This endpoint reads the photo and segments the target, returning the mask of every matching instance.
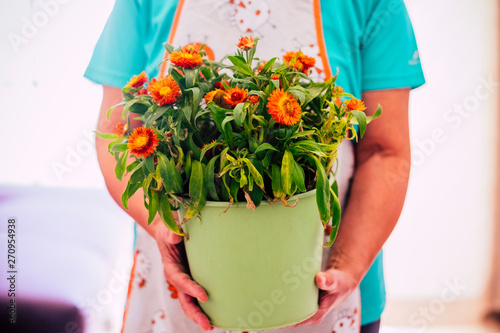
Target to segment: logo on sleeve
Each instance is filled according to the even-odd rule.
[[[416,65],[420,64],[420,59],[418,50],[414,52],[412,59],[411,58],[408,62],[409,65]]]

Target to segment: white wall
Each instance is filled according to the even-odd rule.
[[[427,82],[425,86],[413,92],[411,98],[411,130],[413,159],[410,184],[406,204],[398,226],[386,245],[386,271],[388,300],[427,300],[440,297],[441,292],[446,288],[446,280],[457,281],[463,288],[458,299],[466,300],[480,297],[486,289],[491,259],[493,209],[498,200],[494,196],[496,149],[496,132],[498,124],[498,2],[493,0],[474,1],[470,0],[406,0],[416,34]]]
[[[83,74],[94,46],[115,1],[109,0],[28,0],[7,2],[8,9],[0,12],[0,59],[0,98],[1,102],[0,141],[0,154],[3,163],[0,169],[0,183],[16,183],[61,186],[78,186],[99,187],[103,186],[93,147],[93,135],[100,105],[101,89],[84,78]]]

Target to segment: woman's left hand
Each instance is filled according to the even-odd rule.
[[[323,272],[319,272],[316,276],[316,283],[320,290],[319,299],[319,307],[317,312],[310,318],[294,326],[295,327],[305,325],[312,325],[319,324],[330,311],[344,300],[354,291],[358,284],[355,278],[349,273],[336,269],[329,269]]]

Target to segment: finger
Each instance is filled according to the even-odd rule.
[[[192,280],[191,276],[186,273],[184,268],[182,264],[176,263],[164,263],[164,274],[166,278],[170,283],[176,287],[179,292],[185,293],[197,299],[202,302],[206,302],[208,298],[206,291],[198,284]]]
[[[321,323],[324,318],[328,313],[336,301],[337,297],[336,295],[328,294],[323,294],[320,298],[320,303],[319,307],[317,311],[313,316],[298,324],[293,326],[294,327],[308,325],[315,325]]]
[[[338,283],[336,278],[333,272],[329,271],[324,271],[326,272],[319,272],[316,276],[316,283],[318,287],[322,290],[324,290],[332,292],[336,291],[338,288]]]
[[[167,237],[166,241],[171,244],[178,244],[183,241],[183,237],[176,234],[170,230],[168,230],[167,233]]]
[[[183,293],[179,293],[179,297],[178,298],[182,308],[187,317],[194,321],[198,325],[205,331],[213,330],[213,329],[207,316],[203,312],[193,298],[188,295]]]

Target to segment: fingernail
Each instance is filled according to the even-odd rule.
[[[200,302],[206,302],[204,301],[199,298],[196,299]]]
[[[319,274],[318,277],[320,283],[324,285],[326,284],[326,278],[323,274]]]

